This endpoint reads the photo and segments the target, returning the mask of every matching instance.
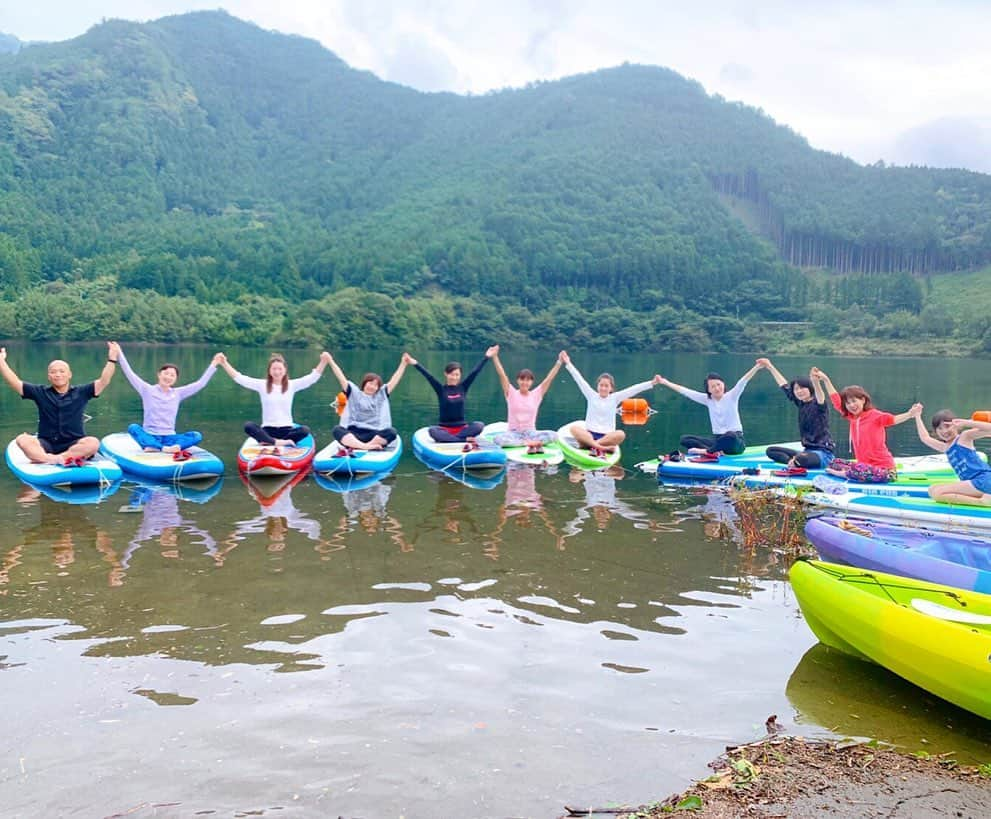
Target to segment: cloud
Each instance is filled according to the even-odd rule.
[[[991,120],[981,120],[970,118],[945,117],[930,121],[902,133],[895,139],[890,154],[893,162],[905,165],[911,164],[947,168],[967,168],[991,174]]]
[[[457,68],[443,50],[431,47],[429,43],[417,38],[407,37],[393,43],[392,52],[385,61],[382,78],[407,85],[422,91],[444,91],[460,87],[463,81]]]
[[[700,83],[710,92],[755,106],[804,135],[815,147],[845,154],[861,162],[896,161],[896,140],[926,122],[983,120],[988,110],[987,76],[991,76],[991,17],[983,0],[944,0],[937,10],[928,0],[797,2],[793,0],[701,0],[690,5],[643,0],[279,0],[33,0],[29,3],[7,1],[0,28],[23,39],[60,39],[76,35],[105,16],[144,19],[222,4],[230,13],[270,29],[315,38],[353,66],[419,89],[479,93],[631,62],[668,67]],[[958,131],[959,154],[973,168],[987,147],[979,132]],[[944,158],[952,146],[952,135],[938,140]]]

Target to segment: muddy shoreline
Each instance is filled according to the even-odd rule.
[[[906,754],[876,742],[817,740],[795,736],[771,735],[754,743],[732,747],[709,765],[713,772],[684,791],[650,805],[594,808],[567,807],[561,817],[620,817],[624,819],[654,819],[679,815],[716,819],[751,817],[758,819],[829,817],[848,819],[864,817],[954,817],[958,819],[982,819],[991,815],[991,763],[979,766],[960,766],[950,755]]]

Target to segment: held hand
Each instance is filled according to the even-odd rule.
[[[6,348],[4,347],[0,347],[0,361],[6,361],[7,353]]]
[[[921,417],[923,410],[923,405],[920,403],[914,403],[908,411],[911,416],[916,418]]]
[[[490,346],[486,351],[484,356],[487,358],[491,358],[498,355],[499,351],[499,345],[498,344]]]
[[[958,433],[959,433],[969,426],[969,419],[961,418],[954,418],[951,422],[953,429]]]
[[[756,358],[755,364],[759,367],[766,369],[770,367],[772,362],[767,358]]]
[[[659,374],[655,374],[653,377],[652,382],[655,386],[657,385],[661,385],[665,383],[665,379]]]
[[[224,359],[224,354],[218,351],[213,357],[211,361],[211,365],[216,367],[221,365]]]
[[[319,360],[329,365],[333,362],[333,358],[331,354],[327,351],[323,351],[320,355]]]
[[[571,363],[570,361],[570,357],[566,351],[562,350],[559,354],[559,360],[561,363],[566,365]]]
[[[108,341],[108,359],[116,361],[119,356],[120,352],[120,347],[118,343],[114,341]]]
[[[402,357],[402,361],[408,365],[416,366],[418,362],[416,359],[411,356],[408,352],[404,352]]]

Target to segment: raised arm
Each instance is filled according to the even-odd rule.
[[[572,376],[581,393],[588,399],[597,398],[597,392],[593,390],[577,368],[572,363],[569,356],[566,352],[562,351],[560,357],[563,362],[565,367]]]
[[[991,423],[969,419],[960,418],[952,421],[954,428],[958,434],[960,442],[965,445],[971,445],[973,441],[982,438],[991,437]]]
[[[232,379],[236,379],[240,374],[229,362],[225,354],[223,353],[218,353],[215,357],[216,362],[219,364]]]
[[[825,388],[830,397],[840,395],[833,384],[827,374],[817,367],[813,367],[810,371],[810,375],[815,379],[818,379]]]
[[[563,363],[560,353],[557,359],[545,378],[539,386],[541,393],[545,395],[559,372]]]
[[[931,435],[926,426],[922,417],[923,407],[922,403],[916,403],[910,408],[909,413],[915,420],[917,432],[921,442],[933,449],[940,452],[944,452],[949,448],[949,443],[938,439]]]
[[[468,375],[467,377],[463,378],[461,383],[465,391],[467,391],[482,369],[489,360],[499,353],[499,345],[494,345],[489,347],[483,357]]]
[[[390,396],[402,378],[411,359],[405,351],[401,357],[400,362],[396,370],[385,386]]]
[[[905,422],[914,417],[913,413],[911,408],[900,414],[893,415],[893,425],[897,425]]]
[[[94,382],[94,396],[99,396],[109,384],[114,374],[120,353],[120,348],[117,342],[111,341],[108,344],[108,355],[107,360],[100,375]]]
[[[126,379],[137,392],[141,393],[143,388],[149,388],[151,385],[146,382],[137,375],[130,366],[123,349],[118,346],[118,350],[117,361]]]
[[[497,349],[497,351],[492,358],[493,365],[499,378],[502,389],[504,395],[508,395],[511,387],[511,384],[499,357]]]
[[[765,368],[772,376],[779,387],[785,387],[789,382],[768,358],[757,358],[757,363]]]
[[[666,386],[687,398],[698,403],[705,403],[708,397],[704,392],[697,391],[671,381],[661,376],[655,376],[655,383],[661,385]]]
[[[812,383],[816,402],[819,404],[824,404],[826,399],[826,394],[822,382],[818,368],[812,367],[809,375],[811,383]]]
[[[432,374],[419,364],[418,360],[414,358],[407,353],[403,353],[407,358],[409,364],[413,366],[428,382],[438,396],[442,394],[442,386]]]
[[[12,389],[20,395],[23,395],[23,382],[10,367],[7,361],[7,352],[5,347],[0,347],[0,374]]]
[[[201,376],[194,382],[175,389],[181,401],[195,394],[203,389],[209,382],[215,373],[220,363],[219,358],[222,354],[217,352]],[[123,353],[121,359],[123,362]]]
[[[347,393],[348,385],[348,380],[345,374],[333,357],[328,353],[330,357],[329,364],[332,372],[337,379],[343,391]]]
[[[991,433],[991,423],[972,419],[959,418],[953,420],[953,425],[959,432],[966,428],[972,429],[976,429]]]
[[[649,381],[641,382],[613,393],[617,403],[645,391],[661,383],[661,377],[656,375]]]

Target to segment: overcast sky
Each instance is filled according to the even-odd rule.
[[[61,40],[77,36],[104,17],[146,20],[186,11],[222,7],[234,15],[267,28],[315,38],[351,65],[417,89],[478,93],[630,62],[666,66],[702,83],[707,91],[759,107],[808,138],[812,146],[844,154],[864,164],[877,161],[964,167],[991,173],[991,0],[697,0],[693,3],[659,0],[221,0],[0,0],[0,30],[26,40]]]

